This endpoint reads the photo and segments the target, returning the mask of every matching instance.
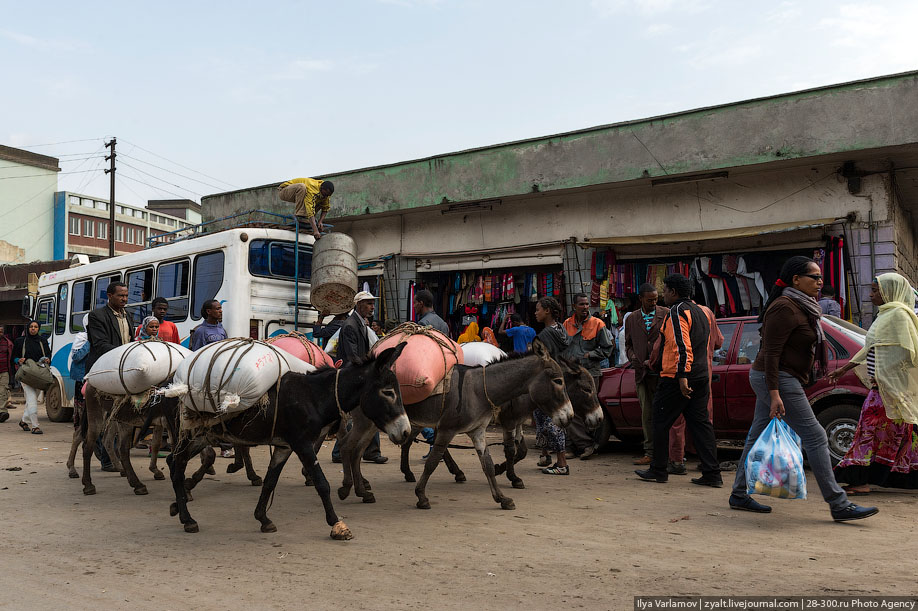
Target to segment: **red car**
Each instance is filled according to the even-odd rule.
[[[715,352],[713,361],[712,386],[715,434],[720,439],[744,439],[752,422],[756,398],[747,378],[760,347],[759,324],[754,316],[718,319],[718,326],[724,337],[724,346]],[[819,422],[827,431],[830,452],[834,461],[840,460],[851,445],[863,402],[868,391],[854,370],[842,377],[837,385],[832,385],[821,379],[805,390]],[[612,434],[625,441],[642,441],[641,409],[637,397],[633,369],[628,365],[603,370],[599,398],[605,410],[604,424],[596,440],[606,442]],[[864,345],[864,330],[834,317],[823,317],[823,328],[828,341],[829,371],[842,366]]]

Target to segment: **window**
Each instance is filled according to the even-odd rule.
[[[249,250],[249,270],[252,275],[293,279],[294,275],[294,244],[290,242],[274,242],[263,240],[253,240]],[[299,251],[299,280],[309,281],[310,277],[312,250],[309,246],[301,245]]]
[[[65,282],[59,285],[57,296],[57,316],[55,320],[54,331],[55,335],[61,335],[66,331],[67,315],[68,286]]]
[[[153,279],[154,273],[152,268],[148,268],[141,270],[129,271],[126,276],[126,283],[128,287],[128,304],[126,308],[135,326],[139,325],[146,316],[152,314],[151,302],[153,298]]]
[[[146,219],[147,217],[147,213],[142,211],[139,211],[139,217],[142,219]]]
[[[108,203],[106,202],[96,201],[95,204],[96,209],[104,210],[108,211]]]
[[[116,213],[119,214],[125,214],[125,210],[123,206],[117,205],[116,206]]]
[[[194,272],[193,276],[194,282],[192,297],[191,317],[195,320],[201,319],[201,307],[205,302],[215,298],[222,285],[224,276],[224,254],[221,250],[197,256],[194,263]]]
[[[176,223],[175,219],[169,218],[166,219],[166,224],[173,227],[177,224]]]
[[[761,346],[761,338],[759,332],[761,324],[757,322],[744,323],[740,342],[737,351],[737,364],[753,364]]]
[[[101,307],[107,304],[108,299],[107,294],[107,287],[113,282],[121,282],[121,275],[119,273],[107,276],[101,276],[96,279],[96,289],[95,293],[96,297],[96,302],[94,307]]]
[[[108,221],[98,221],[98,238],[106,240],[108,239]]]
[[[115,233],[115,240],[118,242],[123,242],[124,229],[122,225],[116,224]]]
[[[123,241],[128,244],[134,244],[134,228],[129,226],[126,229],[126,239]]]
[[[156,283],[158,293],[157,296],[164,297],[170,304],[165,319],[174,322],[180,322],[187,319],[189,308],[188,290],[190,265],[188,260],[161,264],[158,268]]]
[[[70,195],[69,197],[69,201],[70,205],[76,206],[80,205],[80,198],[74,195]]]
[[[95,203],[94,200],[87,198],[83,198],[80,204],[84,207],[90,208],[94,208]]]
[[[722,347],[714,352],[712,358],[714,366],[721,365],[726,365],[733,337],[735,333],[738,323],[722,323],[717,326],[724,337]]]
[[[36,319],[40,326],[40,335],[46,339],[51,338],[54,314],[54,299],[51,297],[41,299],[37,307],[36,314]]]
[[[144,245],[146,236],[146,231],[142,228],[138,228],[137,233],[136,244],[140,245]]]
[[[69,223],[69,231],[70,235],[79,236],[80,234],[80,220],[78,217],[70,216]]]
[[[87,219],[83,224],[83,233],[84,237],[90,237],[90,238],[94,237],[94,233],[95,223],[91,220]]]
[[[72,333],[77,333],[85,330],[83,322],[84,317],[92,308],[92,280],[74,282],[71,297],[71,320],[70,327]]]

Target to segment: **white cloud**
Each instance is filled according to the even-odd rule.
[[[331,71],[335,66],[334,61],[323,59],[298,59],[290,62],[280,71],[273,74],[271,78],[277,80],[300,80],[308,78],[314,73]]]
[[[818,24],[818,28],[827,34],[831,45],[846,49],[849,65],[854,67],[856,72],[865,76],[878,75],[895,71],[915,70],[918,59],[918,39],[914,31],[914,25],[918,20],[918,4],[907,3],[898,7],[893,12],[880,5],[850,3],[839,6],[835,16],[823,18]]]
[[[683,0],[678,2],[674,0],[591,0],[590,6],[603,17],[626,13],[636,14],[645,17],[651,17],[664,14],[681,13],[698,13],[710,9],[710,2],[703,0]]]
[[[655,23],[650,25],[645,29],[645,33],[649,36],[659,36],[668,33],[673,30],[673,26],[667,23]]]

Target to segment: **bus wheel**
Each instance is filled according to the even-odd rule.
[[[55,383],[45,393],[45,402],[47,417],[53,422],[65,422],[72,421],[73,417],[73,408],[62,407],[62,398],[59,384]]]

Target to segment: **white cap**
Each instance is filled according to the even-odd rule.
[[[366,291],[359,291],[355,296],[353,302],[356,307],[358,302],[366,300],[374,300],[378,297],[373,296],[370,292]]]

